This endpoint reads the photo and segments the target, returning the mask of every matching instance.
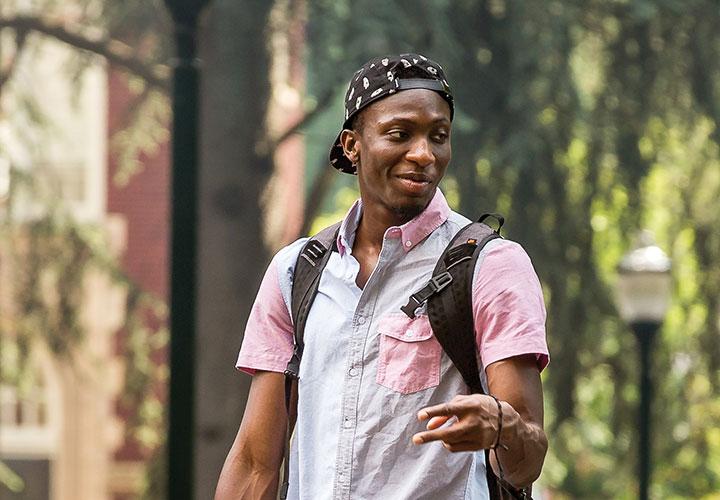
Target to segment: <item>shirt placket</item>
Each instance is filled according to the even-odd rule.
[[[365,362],[364,361],[365,344],[370,332],[371,321],[377,299],[377,293],[372,290],[377,288],[382,276],[382,272],[393,246],[386,241],[383,246],[376,267],[368,280],[358,303],[352,323],[352,336],[349,356],[344,379],[344,390],[341,409],[341,426],[337,457],[335,467],[336,473],[333,498],[339,500],[345,500],[350,498],[352,475],[354,440],[357,428],[357,411],[360,394],[361,380]]]

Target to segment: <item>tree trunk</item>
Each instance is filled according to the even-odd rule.
[[[234,365],[248,315],[268,257],[261,238],[260,195],[272,170],[271,158],[255,146],[263,134],[268,96],[268,53],[264,33],[272,3],[265,0],[247,1],[217,0],[212,3],[201,27],[199,44],[202,63],[199,226],[198,241],[197,386],[196,469],[195,498],[211,498],[222,464],[239,425],[246,400],[250,378],[235,371]]]

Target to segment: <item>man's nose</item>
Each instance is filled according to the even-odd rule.
[[[413,142],[409,150],[406,155],[407,160],[415,163],[421,166],[426,166],[432,164],[435,158],[434,154],[427,138],[419,138]]]

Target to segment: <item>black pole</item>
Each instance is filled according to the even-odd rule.
[[[197,102],[198,84],[197,69],[194,63],[196,55],[195,25],[182,25],[176,24],[177,62],[174,73],[173,112],[173,158],[172,181],[172,249],[170,329],[171,333],[169,442],[168,446],[169,460],[168,499],[191,499],[193,490],[194,424],[194,403],[196,278],[197,174]]]
[[[632,324],[632,328],[638,340],[641,372],[640,377],[640,401],[638,425],[639,435],[638,464],[639,488],[639,500],[648,500],[649,489],[651,474],[651,420],[652,382],[652,352],[653,342],[660,325],[659,323],[649,322],[637,322]]]
[[[196,272],[197,262],[198,177],[198,87],[199,73],[196,56],[197,44],[197,20],[204,1],[165,0],[173,16],[175,28],[176,56],[173,79],[172,174],[171,244],[170,357],[168,456],[168,469],[167,496],[173,500],[189,500],[193,497],[194,463],[195,387]]]

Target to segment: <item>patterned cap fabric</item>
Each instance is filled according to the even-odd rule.
[[[452,120],[454,110],[453,97],[442,67],[437,63],[420,54],[403,54],[394,56],[388,56],[372,59],[366,63],[353,75],[346,93],[344,103],[345,111],[343,129],[349,128],[353,118],[364,108],[376,101],[400,91],[412,89],[425,89],[437,91],[449,103]],[[356,168],[345,155],[338,135],[329,155],[330,165],[344,173],[356,174]]]

